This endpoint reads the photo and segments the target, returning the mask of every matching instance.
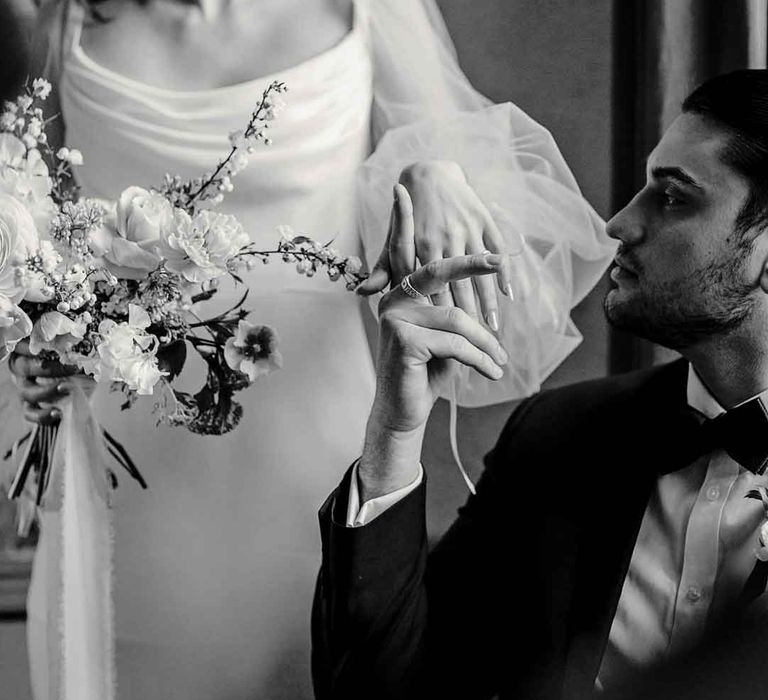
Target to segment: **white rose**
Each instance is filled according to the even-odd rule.
[[[124,191],[117,204],[104,200],[92,200],[100,205],[106,212],[101,225],[89,233],[89,245],[95,257],[117,277],[127,279],[142,279],[158,267],[160,260],[156,250],[160,228],[166,223],[165,219],[172,220],[172,207],[162,196],[152,194],[137,187],[131,187]]]
[[[117,204],[116,213],[116,222],[118,233],[127,240],[135,243],[152,242],[159,240],[161,231],[171,225],[173,218],[173,208],[166,198],[159,194],[150,192],[142,188],[133,186],[123,191]]]
[[[25,312],[7,297],[0,293],[0,361],[5,360],[14,349],[17,343],[31,333],[33,327],[31,321]]]
[[[25,261],[26,257],[36,252],[39,245],[39,239],[35,223],[28,209],[17,198],[4,194],[0,194],[0,293],[16,303],[23,298],[26,290],[20,283],[17,273],[17,266]]]

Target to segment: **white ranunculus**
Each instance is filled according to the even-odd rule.
[[[82,341],[87,330],[87,324],[80,320],[75,320],[57,311],[50,311],[43,314],[34,325],[30,336],[29,347],[32,354],[38,354],[44,350],[53,350],[62,358],[71,350],[73,346]]]
[[[237,219],[232,216],[204,210],[191,217],[184,211],[176,209],[173,226],[161,235],[159,251],[165,261],[168,269],[181,275],[187,280],[194,283],[202,283],[222,276],[227,272],[229,264],[250,240]]]
[[[32,323],[27,314],[7,297],[0,293],[0,361],[5,360],[14,349],[17,343],[28,336],[32,331]]]
[[[0,133],[0,192],[11,195],[15,197],[31,207],[46,203],[51,193],[52,183],[47,166],[40,153],[37,149],[28,150],[22,141],[11,133]]]
[[[127,322],[117,323],[111,320],[105,320],[100,323],[99,330],[102,339],[98,344],[96,350],[97,356],[91,363],[90,370],[97,381],[122,381],[131,389],[142,395],[151,395],[155,385],[163,374],[159,369],[156,355],[158,347],[158,342],[155,336],[146,332],[151,322],[147,312],[135,305],[129,305],[129,318]]]
[[[17,266],[25,261],[26,257],[36,252],[39,246],[39,238],[35,223],[28,209],[16,198],[6,194],[0,194],[0,294],[5,295],[15,303],[22,299],[26,291],[17,273]]]

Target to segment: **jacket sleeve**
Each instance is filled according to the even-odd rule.
[[[499,689],[500,678],[511,673],[504,640],[524,628],[511,620],[512,601],[518,600],[525,577],[510,575],[508,555],[524,558],[528,555],[516,540],[507,541],[507,533],[515,531],[516,514],[503,507],[505,499],[500,479],[517,430],[536,398],[521,403],[509,422],[497,447],[486,457],[486,469],[474,495],[460,511],[459,517],[432,553],[428,555],[425,510],[426,478],[422,485],[369,524],[358,528],[345,528],[346,503],[351,470],[320,510],[323,562],[317,584],[313,613],[313,674],[318,700],[344,700],[363,697],[375,700],[422,700],[427,697],[491,698]],[[517,657],[525,664],[525,653]]]

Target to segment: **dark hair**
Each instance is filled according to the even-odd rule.
[[[721,155],[724,162],[746,178],[750,184],[750,193],[736,219],[736,231],[743,235],[752,228],[768,226],[768,70],[763,69],[737,70],[705,81],[683,101],[682,112],[701,115],[726,131],[730,137]]]

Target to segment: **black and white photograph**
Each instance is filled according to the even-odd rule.
[[[749,0],[0,0],[0,700],[766,700],[768,694],[768,1]]]

